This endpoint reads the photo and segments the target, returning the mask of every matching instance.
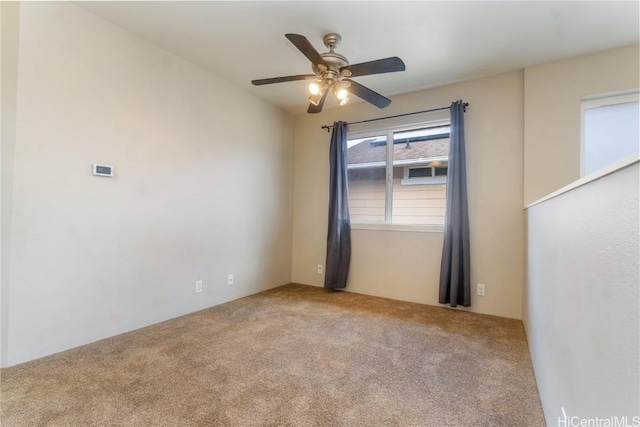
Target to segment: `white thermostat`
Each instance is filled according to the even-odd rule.
[[[113,175],[113,167],[108,165],[93,164],[93,175],[98,176],[112,177]]]

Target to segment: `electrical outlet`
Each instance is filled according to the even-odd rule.
[[[203,291],[203,282],[202,280],[198,280],[197,282],[196,280],[195,291],[197,293],[199,293]]]
[[[317,267],[317,273],[319,274],[323,274],[323,266],[322,264],[318,264]]]
[[[234,275],[232,274],[228,274],[228,282],[227,280],[228,285],[233,285],[234,283]]]
[[[477,295],[480,296],[485,296],[485,285],[483,284],[477,284]]]

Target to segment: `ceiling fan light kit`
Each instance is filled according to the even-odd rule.
[[[320,104],[319,103],[322,98],[322,93],[319,92],[315,94],[311,94],[308,99],[310,103],[316,106]]]
[[[308,113],[319,113],[322,109],[329,90],[333,93],[341,106],[346,104],[349,100],[349,95],[355,95],[379,108],[385,108],[391,103],[389,99],[366,87],[350,79],[350,77],[354,77],[400,71],[405,71],[405,65],[399,57],[393,57],[362,63],[350,65],[348,60],[342,55],[334,51],[340,43],[342,38],[336,33],[328,33],[323,38],[323,42],[330,51],[320,54],[303,35],[288,34],[284,36],[290,41],[311,61],[314,74],[306,75],[299,75],[253,80],[251,84],[262,85],[303,80],[315,80],[308,87],[310,93]]]
[[[311,94],[312,95],[316,95],[320,93],[322,89],[321,88],[321,83],[323,83],[319,81],[317,82],[311,83],[309,86],[309,91]]]

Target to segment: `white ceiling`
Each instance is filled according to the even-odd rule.
[[[355,78],[360,83],[388,96],[499,73],[559,59],[639,42],[639,3],[635,1],[560,2],[488,1],[456,2],[439,1],[419,2],[368,1],[316,2],[296,1],[225,2],[204,1],[200,2],[80,2],[76,4],[141,37],[209,70],[220,77],[292,113],[303,113],[307,107],[306,82],[291,82],[265,86],[251,86],[252,79],[311,73],[310,63],[284,36],[285,32],[305,35],[320,53],[327,50],[322,43],[322,35],[337,31],[344,39],[336,51],[346,56],[352,64],[393,56],[400,56],[408,67],[405,72]],[[336,107],[335,100],[328,100],[326,107]]]

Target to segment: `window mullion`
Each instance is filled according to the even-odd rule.
[[[393,161],[394,139],[394,135],[392,130],[387,131],[387,142],[386,146],[387,150],[386,155],[386,188],[385,195],[386,193],[385,212],[385,223],[390,224],[392,223],[393,197]]]

